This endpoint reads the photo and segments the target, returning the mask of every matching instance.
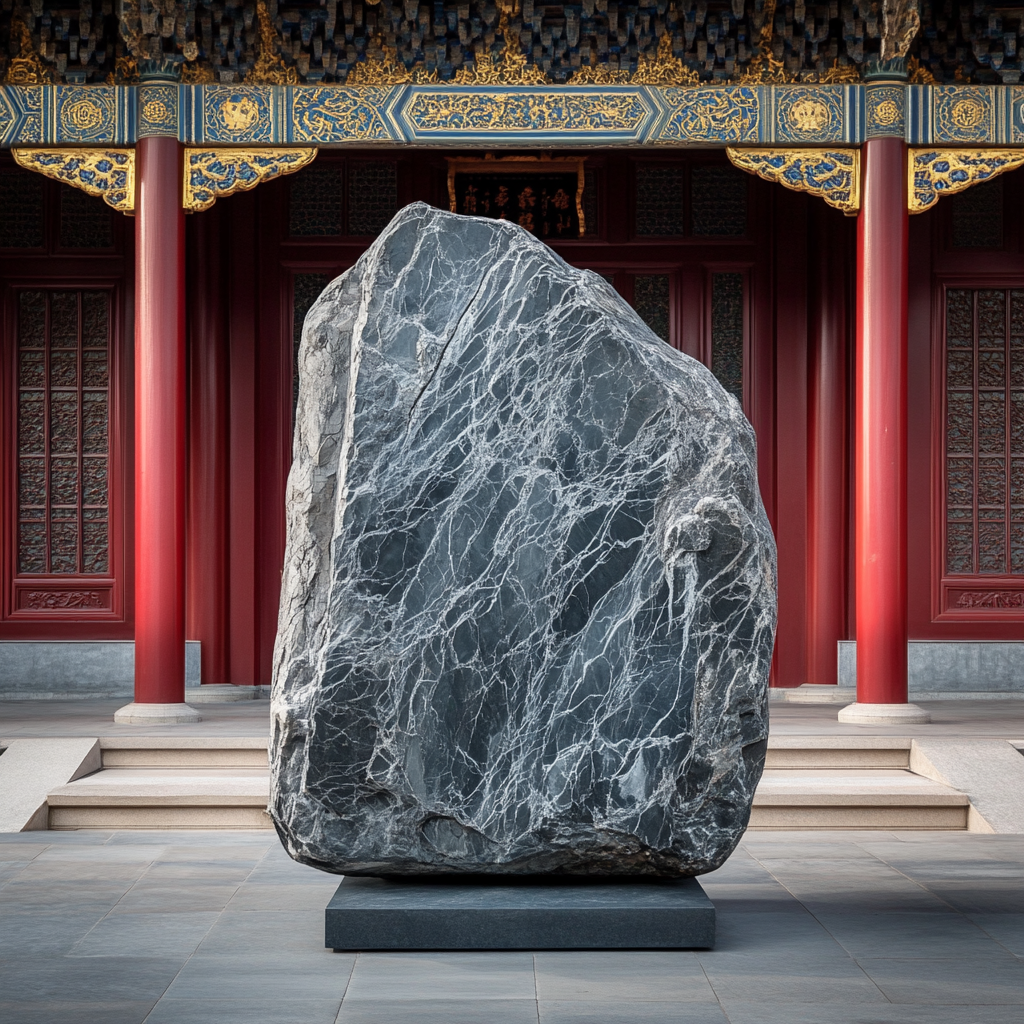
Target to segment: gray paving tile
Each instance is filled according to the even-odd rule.
[[[162,956],[184,958],[192,954],[219,917],[219,913],[138,913],[107,916],[97,923],[69,952],[75,958],[133,956],[157,957]]]
[[[397,1001],[382,999],[374,1002],[344,1001],[337,1019],[337,1024],[538,1024],[537,1004],[531,1000],[467,1000],[453,1001],[445,1000]]]
[[[450,1000],[535,999],[536,993],[532,953],[486,953],[376,953],[358,955],[345,1001],[376,1000],[385,992],[390,1000],[446,999]]]
[[[818,919],[831,936],[853,957],[874,957],[895,956],[903,958],[929,958],[963,955],[983,956],[998,950],[990,937],[960,913],[881,913],[820,914]]]
[[[255,885],[245,884],[237,889],[228,904],[228,909],[232,911],[252,911],[256,910],[277,911],[323,911],[338,886],[338,880],[335,876],[320,884],[292,885]]]
[[[221,845],[182,843],[165,845],[161,860],[165,862],[177,861],[190,862],[218,862],[222,861],[247,862],[254,865],[263,859],[269,847],[264,844],[257,845],[253,843],[235,843],[232,838],[225,838]],[[220,836],[226,835],[221,831]]]
[[[224,909],[238,890],[237,885],[195,884],[177,886],[167,883],[149,884],[145,878],[128,890],[124,895],[111,909],[111,914],[144,913],[168,913],[219,912]]]
[[[74,846],[91,845],[104,845],[112,838],[113,832],[86,830],[73,830],[69,831],[45,831],[45,842],[47,846],[70,845]],[[24,833],[10,833],[0,834],[0,844],[14,844],[23,843],[31,845],[39,843],[42,833],[35,831]]]
[[[165,997],[158,1002],[146,1020],[146,1024],[236,1024],[335,1024],[341,1000],[305,999],[246,999],[212,1000],[172,999]]]
[[[1024,962],[1010,954],[981,957],[937,959],[860,959],[859,963],[891,1002],[957,1006],[973,1006],[991,1004],[1024,1004]]]
[[[725,998],[722,1004],[731,1024],[1020,1024],[1020,1008],[1010,1006],[958,1007],[945,1007],[904,1004],[873,1003],[869,1005],[833,1003],[809,1004],[775,1004],[764,1001],[743,1002]]]
[[[769,883],[748,884],[738,883],[709,883],[704,886],[706,893],[719,911],[732,910],[738,912],[763,912],[774,913],[787,912],[805,913],[804,908],[794,896],[779,883],[773,881]]]
[[[542,1001],[586,1000],[604,1002],[644,1000],[661,1001],[714,1001],[714,994],[694,953],[667,952],[564,952],[538,953],[534,955],[537,997]]]
[[[57,913],[42,913],[30,911],[13,911],[4,907],[0,918],[0,959],[42,956],[56,956],[66,954],[104,917],[108,908],[104,906],[96,906],[89,909],[75,909]]]
[[[12,860],[0,861],[0,886],[20,873],[31,861],[29,860]]]
[[[79,884],[86,881],[126,882],[131,884],[141,876],[148,866],[147,861],[109,862],[102,859],[79,861],[71,861],[60,859],[44,859],[45,853],[31,862],[18,876],[19,881],[49,883],[64,881],[72,878]]]
[[[11,861],[30,861],[48,848],[48,844],[31,841],[20,843],[0,843],[0,862]]]
[[[304,865],[294,863],[290,866],[286,865],[276,865],[272,867],[266,867],[261,864],[256,866],[246,878],[247,885],[308,885],[313,883],[315,879],[324,877],[324,873]],[[340,883],[340,878],[336,878],[336,884]]]
[[[218,847],[227,843],[233,846],[260,848],[264,851],[280,845],[276,836],[272,831],[262,829],[258,830],[215,830],[207,831],[185,830],[126,830],[109,833],[109,845],[173,845],[191,847]]]
[[[962,850],[959,857],[939,860],[902,858],[889,862],[892,866],[910,878],[927,883],[931,881],[954,881],[961,882],[972,880],[1008,879],[1024,884],[1024,868],[1019,861],[1010,861],[1002,859],[978,857],[971,854],[966,858]]]
[[[203,1000],[260,998],[335,999],[340,1002],[345,993],[355,961],[355,955],[326,952],[321,956],[274,953],[265,958],[254,956],[252,952],[244,955],[195,955],[189,959],[167,991],[166,998]]]
[[[275,951],[282,953],[311,953],[321,957],[333,955],[324,948],[325,927],[324,922],[324,910],[317,911],[224,911],[204,939],[199,948],[203,954],[251,953],[264,948],[271,942]]]
[[[743,954],[710,952],[697,954],[718,999],[728,998],[744,1001],[763,1000],[768,1003],[832,1002],[839,1003],[866,1003],[885,1002],[885,997],[854,961],[844,956],[798,956],[761,952]]]
[[[103,905],[110,908],[132,887],[132,882],[42,882],[36,879],[28,881],[19,876],[9,880],[0,890],[0,909],[4,912],[55,912],[86,906]]]
[[[1024,913],[996,913],[992,914],[972,914],[968,917],[994,940],[1019,957],[1024,957]]]
[[[950,904],[938,895],[910,883],[906,886],[867,885],[861,886],[838,885],[833,889],[826,885],[800,887],[795,894],[801,903],[813,914],[839,913],[910,912],[945,914],[950,910]]]
[[[150,1001],[150,1005],[158,999],[181,968],[184,958],[126,958],[122,957],[92,958],[46,957],[0,962],[0,990],[4,998],[21,1002],[72,1001],[91,1002]]]
[[[198,860],[191,862],[162,860],[151,864],[142,877],[148,884],[157,882],[190,884],[213,883],[239,885],[247,879],[254,869],[254,862],[237,861]]]
[[[81,870],[78,865],[101,863],[107,865],[122,864],[133,865],[141,863],[146,864],[159,859],[166,848],[163,844],[141,848],[137,847],[116,847],[105,844],[101,845],[82,844],[78,845],[65,844],[49,847],[36,858],[37,864],[61,864],[74,871]]]
[[[11,1024],[57,1024],[62,1021],[71,1024],[143,1024],[153,1005],[153,1001],[102,1001],[98,1002],[68,1001],[53,1001],[11,1002],[0,1000],[0,1019]]]
[[[629,1004],[601,1001],[542,1001],[539,1005],[540,1024],[727,1024],[727,1019],[718,1002],[679,1004],[652,1002],[636,1002]]]
[[[735,952],[749,954],[769,950],[775,955],[799,954],[829,955],[843,956],[843,950],[811,914],[801,908],[798,912],[769,913],[765,912],[723,912],[718,914],[715,953]]]
[[[957,910],[967,913],[1024,913],[1024,883],[1003,879],[992,879],[982,882],[976,880],[962,881],[956,880],[930,881],[927,886],[931,892]]]
[[[893,881],[902,879],[901,873],[890,865],[874,857],[853,858],[840,855],[835,857],[823,856],[781,857],[760,855],[757,861],[775,877],[782,879],[794,878],[799,881],[811,881],[840,879],[848,882],[855,879],[859,881],[880,879]]]

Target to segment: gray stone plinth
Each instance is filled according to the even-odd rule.
[[[138,703],[132,702],[117,711],[114,716],[115,724],[138,725],[171,724],[194,723],[202,720],[200,715],[186,703]]]
[[[715,937],[715,909],[696,878],[641,881],[589,881],[549,878],[495,882],[489,879],[425,880],[348,877],[343,880],[327,907],[325,945],[336,950],[616,949],[713,948]]]
[[[931,721],[930,713],[913,703],[899,704],[885,704],[853,703],[841,709],[838,714],[839,722],[847,724],[880,725],[903,725],[926,724]]]

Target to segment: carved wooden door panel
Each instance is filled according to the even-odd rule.
[[[948,287],[944,291],[944,345],[939,355],[942,405],[939,476],[942,482],[937,535],[941,536],[939,573],[941,617],[1019,615],[1024,609],[1024,289]]]
[[[8,289],[4,361],[5,467],[3,619],[10,623],[55,623],[88,622],[119,621],[124,617],[121,441],[115,430],[119,368],[116,364],[115,297],[113,287],[19,286]]]

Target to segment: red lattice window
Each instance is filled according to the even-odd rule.
[[[943,572],[946,610],[1024,609],[1024,289],[950,289],[946,291],[944,371],[945,403],[943,448],[944,518]]]
[[[110,570],[109,499],[111,299],[107,291],[68,290],[27,290],[17,293],[17,488],[16,573],[106,577]]]

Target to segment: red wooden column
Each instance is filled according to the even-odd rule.
[[[815,284],[812,311],[812,351],[809,377],[807,579],[807,681],[812,684],[837,684],[838,642],[846,638],[847,520],[848,484],[847,390],[848,316],[847,275],[849,264],[847,245],[851,240],[843,215],[819,202],[813,206]]]
[[[182,205],[182,149],[176,137],[164,133],[139,138],[136,147],[135,394],[135,701],[116,713],[114,720],[123,724],[198,721],[200,716],[185,703],[185,542],[186,512],[185,267],[184,211]]]
[[[908,723],[929,721],[927,713],[908,703],[907,672],[907,375],[908,237],[905,143],[899,138],[870,139],[863,148],[863,193],[858,223],[854,527],[857,642],[857,702],[839,712],[839,721],[871,723]]]

